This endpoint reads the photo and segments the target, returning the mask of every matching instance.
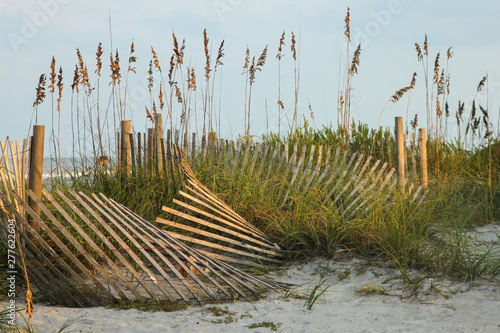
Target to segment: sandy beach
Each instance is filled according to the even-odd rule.
[[[316,259],[293,264],[289,267],[271,274],[278,281],[297,285],[287,294],[273,292],[254,302],[239,301],[227,304],[209,304],[202,307],[191,306],[185,310],[170,313],[98,308],[76,309],[36,305],[32,323],[36,332],[56,332],[66,323],[71,324],[63,332],[260,332],[458,332],[500,332],[500,296],[498,282],[481,280],[472,284],[462,281],[438,280],[415,271],[410,272],[416,284],[403,283],[397,270],[375,265],[370,266],[361,260],[352,258],[334,260]],[[308,297],[313,289],[320,281],[324,281],[319,290],[327,288],[309,310],[306,305]],[[219,311],[213,311],[214,305]]]

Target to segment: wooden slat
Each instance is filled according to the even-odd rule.
[[[270,251],[265,249],[250,245],[240,241],[213,233],[196,228],[188,226],[184,224],[175,222],[160,218],[157,218],[156,222],[172,227],[188,231],[214,239],[242,247],[249,250],[253,250],[262,253],[266,253],[271,255],[275,255],[275,251]],[[180,217],[183,217],[187,219],[200,220],[200,219],[188,215],[177,211],[173,212],[172,213]]]
[[[261,234],[256,234],[253,230],[249,229],[244,224],[243,226],[235,219],[214,207],[187,193],[179,190],[179,194],[180,194],[188,199],[193,201],[209,209],[215,213],[221,216],[226,218],[226,220],[204,211],[205,216],[213,216],[213,218],[221,222],[226,224],[231,227],[241,231],[258,238],[263,242],[268,242],[269,245],[271,243]],[[196,193],[196,191],[190,188],[186,187],[187,189],[192,191],[192,192]],[[235,223],[234,225],[231,221]],[[270,245],[267,246],[271,247]]]
[[[85,193],[81,192],[79,194],[84,198],[102,214],[123,234],[125,238],[129,240],[142,254],[159,272],[162,276],[183,299],[187,299],[184,295],[176,286],[171,280],[162,267],[151,256],[137,240],[117,221],[109,214],[105,206],[99,204],[90,199]],[[157,279],[153,273],[147,268],[143,265],[142,269],[149,274],[152,281],[156,282],[156,286],[161,290],[163,294],[169,298],[170,300],[174,300],[173,296],[163,287],[161,283],[158,283]],[[122,238],[119,236],[115,238],[117,240]],[[128,245],[124,245],[124,248],[128,248]],[[94,194],[93,196],[94,200],[95,198]],[[135,256],[137,259],[139,258]]]
[[[239,250],[233,248],[218,244],[198,239],[168,231],[167,232],[168,234],[178,239],[192,243],[201,245],[215,249],[220,251],[229,252],[247,257],[254,258],[260,260],[280,264],[284,262],[273,258],[269,258]]]
[[[76,273],[46,242],[24,219],[8,201],[7,204],[10,208],[11,213],[15,216],[17,220],[22,222],[24,230],[27,230],[33,238],[37,245],[41,247],[50,254],[50,258],[54,259],[60,266],[76,280],[78,284],[84,287],[89,296],[96,300],[96,304],[105,304],[104,302],[100,301],[98,296],[93,289],[88,286],[80,276],[80,274]],[[23,199],[19,197],[16,193],[12,193],[16,200],[23,206],[25,211],[34,219],[43,230],[48,229],[47,235],[51,235],[51,231],[40,218]],[[5,199],[0,191],[0,198]],[[90,274],[86,268],[83,272]],[[76,259],[77,265],[80,262]]]
[[[121,289],[109,276],[95,260],[67,230],[55,217],[31,190],[28,193],[29,197],[36,203],[47,217],[58,229],[64,236],[92,266],[95,269],[101,274],[102,274],[107,281],[117,292],[120,297],[125,300],[129,300],[128,299]],[[99,289],[111,299],[115,298],[95,277],[67,247],[48,227],[45,223],[43,223],[46,228],[45,231],[49,236],[68,257],[72,259],[75,264],[90,278]]]
[[[149,240],[155,238],[144,229],[142,228],[133,228],[130,224],[137,226],[134,222],[119,210],[113,210],[108,206],[103,204],[95,194],[91,195],[110,213],[135,235],[140,240],[145,243],[146,247],[154,252],[167,266],[186,287],[192,292],[192,288],[182,276],[175,268],[170,261],[166,258],[164,254],[159,251],[156,245],[152,244]],[[169,250],[164,248],[165,252],[178,264],[182,267],[187,274],[199,285],[210,298],[215,299],[215,296],[211,290],[202,282],[198,279],[194,273],[187,267],[185,263]],[[175,283],[154,258],[148,253],[146,257],[148,258],[149,262],[155,266],[155,267],[176,292],[183,296],[184,299],[187,300],[183,293],[179,290]],[[101,194],[101,195],[108,203],[113,202]],[[199,269],[200,273],[204,273],[204,270]],[[198,267],[195,263],[192,267]],[[141,229],[142,235],[138,230]]]
[[[171,300],[175,300],[173,296],[168,292],[162,288],[154,274],[125,242],[115,231],[109,224],[104,221],[102,217],[95,212],[87,203],[88,202],[96,207],[95,203],[82,192],[81,191],[81,195],[88,201],[86,202],[73,190],[69,189],[68,191],[95,219],[110,235],[121,247],[148,276],[162,292],[164,294]],[[148,292],[155,294],[150,288]],[[142,277],[137,280],[142,282]]]
[[[46,189],[42,190],[44,195],[48,200],[53,201],[53,205],[66,219],[71,225],[87,242],[114,271],[119,278],[125,283],[129,289],[140,302],[144,302],[144,299],[137,289],[128,280],[123,274],[119,267],[115,265],[112,259],[107,256],[105,252],[100,249],[95,243],[68,214],[64,210],[54,199]],[[128,262],[106,237],[88,219],[60,190],[55,191],[61,199],[71,208],[72,212],[76,213],[87,226],[110,250],[131,273],[137,277],[140,276],[139,275]],[[137,281],[143,282],[141,278]],[[154,292],[152,295],[150,296],[155,297]],[[141,283],[141,285],[145,285],[145,283]],[[148,290],[147,286],[145,289]]]
[[[193,206],[185,203],[181,201],[174,199],[173,202],[187,209],[194,211],[194,212],[205,216],[212,219],[216,220],[229,226],[253,236],[255,234],[247,230],[219,217],[204,211]],[[204,222],[201,224],[208,226],[212,228],[235,236],[265,247],[271,248],[275,249],[275,246],[269,244],[261,241],[252,237],[247,236],[241,233],[218,225],[207,221],[200,220]],[[277,255],[282,255],[278,253],[274,253]]]

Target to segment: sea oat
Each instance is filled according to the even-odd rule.
[[[279,60],[281,60],[283,56],[282,52],[282,48],[285,44],[285,31],[283,31],[282,36],[281,36],[279,44],[278,51],[276,58]]]
[[[77,92],[79,92],[79,86],[78,88],[80,77],[78,67],[78,65],[75,65],[74,75],[73,80],[73,82],[71,86],[73,92],[76,89]]]
[[[62,65],[59,70],[59,73],[57,77],[58,96],[57,103],[57,110],[59,113],[60,109],[60,106],[62,97],[63,85],[63,74]]]
[[[210,66],[211,61],[210,60],[210,55],[208,47],[209,45],[209,38],[208,38],[206,29],[205,28],[203,33],[204,35],[204,50],[206,59],[205,72],[205,77],[207,81],[209,80],[210,76],[211,69]]]
[[[361,50],[361,45],[360,43],[354,53],[350,69],[349,71],[350,75],[357,74],[358,72],[357,66],[359,66],[360,62],[359,63],[359,58]]]
[[[133,55],[135,51],[134,44],[133,40],[130,49],[131,49],[130,51],[129,64],[128,71],[133,71],[131,72],[136,73],[136,71],[135,67],[132,67],[132,64],[136,62],[137,58]]]
[[[248,73],[249,68],[250,54],[249,47],[247,46],[246,54],[245,58],[244,67],[243,65],[243,70],[242,74],[244,74]]]
[[[50,81],[50,85],[46,88],[52,93],[54,93],[55,89],[55,84],[57,75],[56,73],[55,66],[56,62],[54,57],[52,57],[52,60],[50,68],[51,68]]]
[[[181,104],[183,103],[183,100],[181,92],[177,85],[175,85],[176,91],[176,96],[178,100],[178,103]]]
[[[345,34],[349,42],[351,41],[350,36],[350,9],[348,6],[347,11],[347,13],[345,19]]]
[[[415,85],[416,84],[416,80],[417,74],[418,73],[414,72],[410,85],[413,89]]]
[[[423,59],[423,57],[420,45],[417,43],[415,43],[415,46],[417,54],[418,61],[422,61]]]
[[[424,53],[427,57],[428,53],[428,41],[427,34],[425,34],[424,47]]]
[[[439,63],[440,53],[437,53],[435,61],[434,70],[434,81],[437,85],[439,81],[439,67],[440,67]]]
[[[164,94],[162,90],[162,86],[160,84],[160,89],[158,99],[159,97],[160,106],[160,110],[164,111],[163,110],[164,106],[164,102],[163,97],[164,99]]]
[[[222,59],[224,56],[225,55],[223,51],[224,51],[224,41],[223,39],[219,47],[217,56],[215,66],[215,70],[217,67],[218,66],[223,66]]]
[[[415,130],[417,128],[418,124],[418,114],[415,114],[414,119],[412,120],[410,120],[410,124],[413,130]]]
[[[103,53],[102,49],[102,45],[101,42],[99,42],[96,54],[96,58],[97,60],[95,74],[96,72],[99,77],[101,73],[102,64],[101,57]]]
[[[39,79],[39,81],[38,85],[36,89],[36,98],[33,104],[33,108],[34,107],[41,104],[43,101],[45,97],[45,89],[46,79],[45,74],[42,74]]]
[[[453,52],[451,46],[447,51],[447,59],[451,59],[453,55]]]
[[[148,89],[150,93],[151,93],[153,86],[154,79],[153,78],[153,62],[154,61],[150,60],[148,74]]]
[[[479,93],[482,89],[484,86],[487,79],[487,75],[483,77],[480,81],[477,87],[477,93]]]

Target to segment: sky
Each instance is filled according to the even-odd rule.
[[[418,114],[420,127],[426,127],[426,97],[423,65],[417,59],[415,43],[423,44],[425,34],[429,44],[429,72],[431,76],[436,54],[440,52],[442,69],[448,64],[450,91],[448,98],[450,107],[449,132],[451,137],[456,126],[455,114],[459,100],[465,101],[467,114],[473,99],[489,110],[492,123],[497,129],[500,100],[500,20],[500,2],[492,0],[473,1],[457,0],[430,1],[374,0],[347,1],[343,0],[193,0],[189,1],[75,0],[7,0],[0,3],[0,139],[21,140],[28,136],[35,121],[33,104],[40,75],[49,73],[52,57],[56,58],[56,68],[62,66],[64,79],[63,100],[61,106],[61,139],[63,155],[69,155],[73,147],[71,123],[71,114],[76,112],[71,88],[78,47],[89,68],[91,85],[96,87],[95,56],[98,43],[103,47],[103,71],[99,102],[101,107],[109,102],[109,54],[119,49],[122,69],[126,69],[132,40],[135,46],[136,74],[131,73],[127,85],[126,118],[132,119],[135,132],[144,132],[149,125],[144,107],[150,107],[147,74],[153,46],[166,73],[172,50],[172,31],[180,41],[186,40],[185,65],[195,68],[198,84],[196,109],[201,114],[205,59],[202,32],[207,29],[210,49],[214,59],[220,44],[224,39],[224,56],[214,84],[214,108],[220,117],[216,120],[218,137],[236,139],[244,132],[246,78],[242,73],[247,46],[251,56],[258,57],[268,44],[268,58],[261,71],[257,72],[252,89],[250,134],[257,136],[270,132],[287,131],[287,120],[278,108],[278,84],[281,84],[281,97],[288,118],[292,119],[295,101],[294,63],[290,48],[292,31],[297,39],[297,61],[299,80],[297,105],[301,124],[305,119],[312,127],[337,126],[337,102],[339,89],[343,89],[347,59],[344,17],[350,6],[351,52],[361,43],[360,63],[351,83],[351,113],[354,121],[365,123],[370,127],[382,126],[393,127],[395,116],[403,116],[406,123]],[[58,130],[57,121],[58,113],[53,108],[50,93],[37,110],[37,124],[46,126],[46,138]],[[414,71],[418,74],[415,89],[396,103],[388,102],[396,90],[409,85]],[[276,56],[282,32],[286,38],[279,72]],[[487,85],[480,93],[476,93],[478,82],[488,74]],[[180,118],[180,106],[174,102],[173,115],[175,122]],[[447,63],[446,52],[451,46],[454,56]],[[201,130],[200,117],[196,129]]]

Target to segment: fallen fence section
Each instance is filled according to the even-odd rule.
[[[164,211],[177,217],[176,222],[158,217],[156,222],[169,227],[168,234],[177,239],[191,244],[201,252],[213,258],[240,266],[257,269],[271,265],[279,265],[285,263],[280,259],[283,255],[278,246],[271,241],[264,233],[241,217],[200,182],[199,182],[177,146],[174,150],[179,162],[186,183],[184,187],[185,191],[180,190],[180,200],[174,199],[174,204],[178,205],[183,211],[163,206]]]
[[[221,300],[248,299],[259,297],[263,290],[278,289],[278,284],[257,278],[233,267],[227,263],[186,245],[175,237],[145,220],[122,205],[103,195],[91,194],[69,190],[65,193],[58,190],[52,195],[44,189],[43,200],[28,190],[28,195],[42,211],[39,217],[16,192],[7,190],[0,193],[0,198],[6,206],[0,212],[0,217],[16,222],[17,230],[16,263],[22,263],[21,256],[25,259],[27,273],[30,281],[36,288],[35,296],[54,304],[75,307],[100,306],[114,302],[135,300],[141,302],[151,299],[162,299],[192,303],[216,302]],[[0,223],[0,238],[7,244],[8,232],[6,223]],[[30,218],[37,222],[39,230],[35,229],[26,221]],[[19,213],[18,205],[27,213],[28,219]],[[7,199],[7,195],[14,199],[14,204]]]

